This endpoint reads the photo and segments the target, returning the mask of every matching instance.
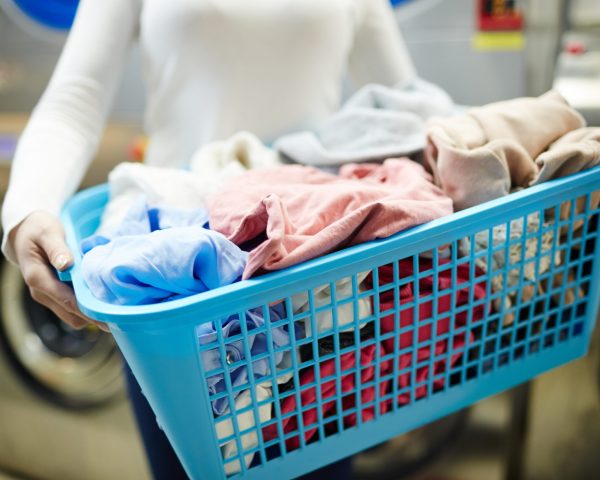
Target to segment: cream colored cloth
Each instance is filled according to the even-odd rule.
[[[338,331],[354,330],[355,303],[353,300],[344,302],[344,299],[351,299],[353,295],[352,277],[347,277],[335,282],[336,300],[341,303],[336,307]],[[329,308],[324,307],[332,305],[332,298],[330,284],[313,289],[314,303],[314,309],[324,308],[326,309],[315,313],[314,320],[317,327],[317,333],[333,330],[333,307]],[[364,320],[372,315],[371,297],[356,299],[357,320]],[[294,314],[310,311],[310,302],[306,292],[292,296]],[[368,277],[370,272],[362,272],[357,275],[357,288],[359,292],[365,291],[364,280]],[[312,335],[311,320],[310,316],[303,321],[307,338]]]
[[[551,145],[549,149],[536,159],[536,163],[539,170],[539,175],[531,184],[540,183],[555,178],[569,175],[596,166],[600,164],[600,127],[589,127],[575,130],[563,136]],[[571,217],[572,210],[571,201],[561,203],[560,210],[560,218],[565,221]],[[583,196],[576,199],[574,211],[577,216],[586,210],[586,200]],[[590,209],[596,209],[600,203],[600,190],[590,193]],[[573,222],[573,231],[577,233],[583,224],[583,219]],[[546,213],[546,219],[553,218],[555,210],[549,209]],[[561,235],[567,235],[569,226],[563,226],[561,230]]]
[[[428,124],[428,141],[425,153],[426,164],[433,174],[435,180],[453,200],[455,209],[460,210],[506,195],[515,189],[525,187],[600,164],[600,128],[583,128],[586,122],[558,93],[551,91],[537,98],[522,98],[495,103],[469,110],[466,114],[448,119],[433,119]]]
[[[281,164],[278,153],[264,145],[260,139],[251,133],[242,131],[223,141],[212,142],[197,150],[192,157],[190,164],[191,171],[200,177],[203,183],[203,190],[208,193],[216,192],[224,182],[251,169],[272,168]]]
[[[188,209],[199,208],[204,205],[204,197],[201,187],[200,178],[187,171],[147,166],[142,164],[125,162],[118,165],[108,175],[109,191],[109,199],[103,212],[98,233],[102,233],[117,227],[122,224],[127,214],[140,198],[140,194],[145,196],[148,206],[168,205],[177,208]]]
[[[250,169],[271,168],[281,164],[277,153],[264,145],[257,137],[247,132],[239,132],[225,141],[213,142],[201,148],[193,155],[190,166],[190,171],[173,168],[165,168],[127,162],[117,165],[109,174],[110,197],[103,214],[99,232],[115,227],[121,224],[126,214],[135,203],[141,194],[145,195],[148,206],[166,205],[177,208],[202,208],[208,195],[214,193],[228,180]]]
[[[252,429],[253,430],[239,436],[243,451],[250,450],[258,445],[258,440],[257,431],[263,423],[269,421],[272,417],[272,403],[267,403],[257,408],[259,416],[258,427],[256,425],[254,409],[248,410],[242,413],[237,414],[234,418],[240,433],[244,431]],[[221,421],[217,421],[216,425],[217,439],[222,440],[234,435],[235,431],[232,418]],[[224,460],[239,456],[236,439],[220,444],[222,456]],[[272,390],[267,381],[256,385],[255,393],[256,397],[256,402],[264,402],[272,397]],[[236,412],[249,407],[253,405],[252,396],[250,390],[246,390],[237,397],[235,403],[235,408]],[[225,471],[226,475],[232,475],[241,471],[241,467],[239,459],[238,460],[225,464]],[[244,455],[244,462],[248,467],[251,463],[255,453]]]
[[[600,164],[600,127],[579,128],[564,135],[551,145],[548,150],[540,155],[536,159],[536,165],[539,170],[538,175],[531,185],[539,183],[555,178],[566,176],[595,166]]]
[[[532,184],[540,183],[553,178],[569,175],[584,169],[591,168],[600,164],[600,127],[588,127],[569,132],[552,144],[549,149],[536,159],[536,163],[539,169],[539,174]],[[572,207],[571,200],[561,203],[559,212],[561,220],[569,220],[572,214]],[[585,196],[581,196],[575,201],[574,214],[578,215],[585,211],[587,201]],[[596,209],[600,203],[600,189],[590,194],[589,210]],[[573,222],[572,230],[574,234],[579,234],[579,230],[584,222],[583,218]],[[555,208],[548,208],[545,213],[546,221],[552,221],[555,216]],[[560,228],[560,235],[568,235],[570,225],[566,225]]]
[[[523,301],[527,301],[535,294],[536,286],[539,281],[538,276],[548,271],[552,262],[551,254],[554,238],[554,232],[544,223],[541,227],[539,212],[527,216],[527,224],[525,229],[523,218],[518,218],[510,222],[510,237],[507,237],[507,228],[506,224],[495,226],[492,230],[492,245],[489,245],[489,234],[488,230],[477,233],[474,237],[474,248],[469,236],[459,241],[459,251],[462,256],[470,256],[472,248],[476,257],[475,264],[485,272],[489,271],[488,255],[481,252],[488,252],[492,247],[491,264],[491,287],[494,292],[502,292],[504,288],[504,272],[506,267],[507,274],[506,283],[507,287],[514,287],[521,284],[521,295]],[[510,295],[506,295],[504,303],[506,309],[511,307],[516,296],[516,292]],[[512,323],[514,319],[514,315],[507,313],[504,317],[504,325]],[[553,263],[559,266],[561,259],[557,249]],[[495,310],[500,310],[501,303],[498,298],[494,303]],[[526,234],[532,237],[526,240],[524,252],[522,238]],[[537,234],[542,227],[544,231],[541,236],[541,243]],[[505,245],[510,242],[507,259]],[[523,278],[521,283],[521,265],[523,265]],[[539,256],[539,261],[532,260]]]

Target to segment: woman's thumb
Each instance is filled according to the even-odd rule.
[[[51,265],[58,270],[62,271],[72,264],[72,257],[67,248],[65,251],[57,254],[53,257],[51,257]]]
[[[64,239],[64,231],[60,222],[56,221],[51,225],[44,229],[44,232],[38,240],[39,244],[46,254],[47,257],[52,266],[58,270],[62,271],[69,267],[73,261],[73,257]]]

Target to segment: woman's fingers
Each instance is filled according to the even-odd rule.
[[[98,321],[92,320],[90,321],[98,328],[103,331],[107,333],[110,333],[110,330],[107,324]]]
[[[64,231],[60,222],[48,222],[43,229],[43,234],[37,238],[37,242],[45,254],[50,264],[56,269],[62,271],[69,267],[73,262],[73,257],[64,239]]]
[[[35,262],[30,262],[22,268],[22,272],[26,283],[32,292],[32,297],[34,292],[40,292],[51,298],[64,309],[76,315],[80,316],[85,320],[90,320],[79,311],[73,291],[69,286],[58,280],[50,268],[46,264]]]
[[[57,300],[41,291],[34,291],[31,292],[34,300],[48,308],[58,317],[73,328],[78,329],[84,328],[90,324],[93,324],[102,331],[109,333],[110,331],[107,325],[90,319],[77,310],[77,312],[69,311],[69,309],[64,307],[64,302],[56,301]]]
[[[48,263],[50,257],[54,255],[64,265],[68,265],[69,251],[66,263],[63,257],[68,250],[61,236],[61,229],[60,222],[48,214],[42,212],[32,214],[23,221],[13,233],[14,248],[24,280],[27,285],[34,300],[50,309],[60,318],[74,328],[82,328],[89,321],[79,310],[72,290],[57,279]],[[48,253],[44,248],[49,248]]]
[[[55,302],[54,300],[40,292],[36,292],[35,300],[49,309],[66,324],[77,330],[85,328],[89,323],[89,322],[78,316],[68,311]]]
[[[34,300],[48,308],[56,315],[73,328],[80,329],[91,323],[104,331],[109,331],[105,324],[91,320],[80,311],[71,287],[57,279],[53,269],[63,270],[69,267],[73,261],[73,257],[64,240],[64,230],[59,220],[51,214],[44,212],[34,212],[12,231],[9,237],[15,252],[25,281]]]
[[[62,225],[58,219],[51,215],[44,212],[34,212],[25,219],[11,234],[14,249],[20,264],[30,258],[42,256],[55,268],[59,270],[63,270],[72,264],[73,258],[71,253],[64,239],[64,231]]]

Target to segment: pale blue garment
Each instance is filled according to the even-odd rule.
[[[93,295],[104,301],[121,305],[136,305],[156,303],[188,296],[230,284],[238,280],[241,276],[247,261],[247,254],[221,234],[202,227],[207,217],[205,210],[184,210],[160,207],[149,209],[143,201],[134,205],[121,226],[110,232],[102,232],[86,239],[81,243],[84,254],[81,266],[82,275]]]
[[[211,349],[202,351],[201,356],[206,373],[217,369],[225,369],[228,373],[233,388],[246,385],[250,388],[248,367],[251,363],[255,380],[258,384],[261,378],[271,374],[270,357],[247,361],[242,338],[227,343],[228,337],[239,336],[242,332],[242,326],[238,315],[233,315],[221,322],[222,336],[224,344],[225,358],[221,357],[217,333],[213,322],[208,322],[200,325],[197,330],[201,347],[215,345]],[[268,338],[266,332],[252,334],[253,329],[259,329],[265,325],[265,320],[263,316],[263,309],[260,307],[246,311],[244,321],[246,322],[248,347],[252,359],[268,351]],[[273,362],[278,369],[285,369],[291,367],[291,351],[289,334],[286,326],[271,328],[270,333],[274,353]],[[223,373],[206,378],[210,395],[218,394],[227,390]],[[286,318],[286,310],[283,302],[269,307],[270,322],[277,322]],[[214,414],[218,416],[230,411],[228,397],[223,397],[212,401]],[[276,383],[283,383],[291,378],[287,375],[276,379]],[[296,338],[301,338],[302,334],[299,329],[299,325],[295,325],[296,331]],[[234,400],[246,389],[233,393]],[[229,367],[241,361],[240,366]]]
[[[122,236],[130,235],[147,234],[157,230],[163,230],[168,228],[194,226],[203,226],[208,228],[208,212],[203,209],[184,209],[165,206],[149,208],[145,195],[140,194],[130,208],[118,227],[97,232],[81,241],[81,249],[84,254],[94,247],[108,243],[111,239]]]

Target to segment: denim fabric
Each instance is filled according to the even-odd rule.
[[[229,317],[218,325],[221,329],[226,358],[222,358],[219,349],[215,322],[208,322],[198,326],[198,333],[200,345],[214,345],[214,348],[202,351],[202,360],[206,373],[216,369],[223,368],[229,376],[233,388],[246,385],[250,388],[249,379],[249,368],[251,364],[253,376],[257,380],[277,372],[271,372],[269,357],[251,361],[246,357],[243,340],[240,338],[229,342],[228,337],[239,336],[243,330],[238,314]],[[267,333],[263,331],[253,334],[252,330],[259,329],[265,325],[262,307],[246,311],[244,319],[248,333],[247,337],[249,353],[252,359],[269,351]],[[272,347],[275,352],[273,360],[276,367],[287,368],[290,363],[291,349],[288,328],[283,326],[270,329]],[[208,377],[207,381],[210,394],[217,394],[226,391],[226,382],[223,373]],[[270,322],[276,322],[286,317],[284,304],[279,303],[269,308]],[[213,410],[216,416],[221,415],[229,410],[229,404],[227,396],[213,400]],[[246,389],[233,394],[234,400]]]

